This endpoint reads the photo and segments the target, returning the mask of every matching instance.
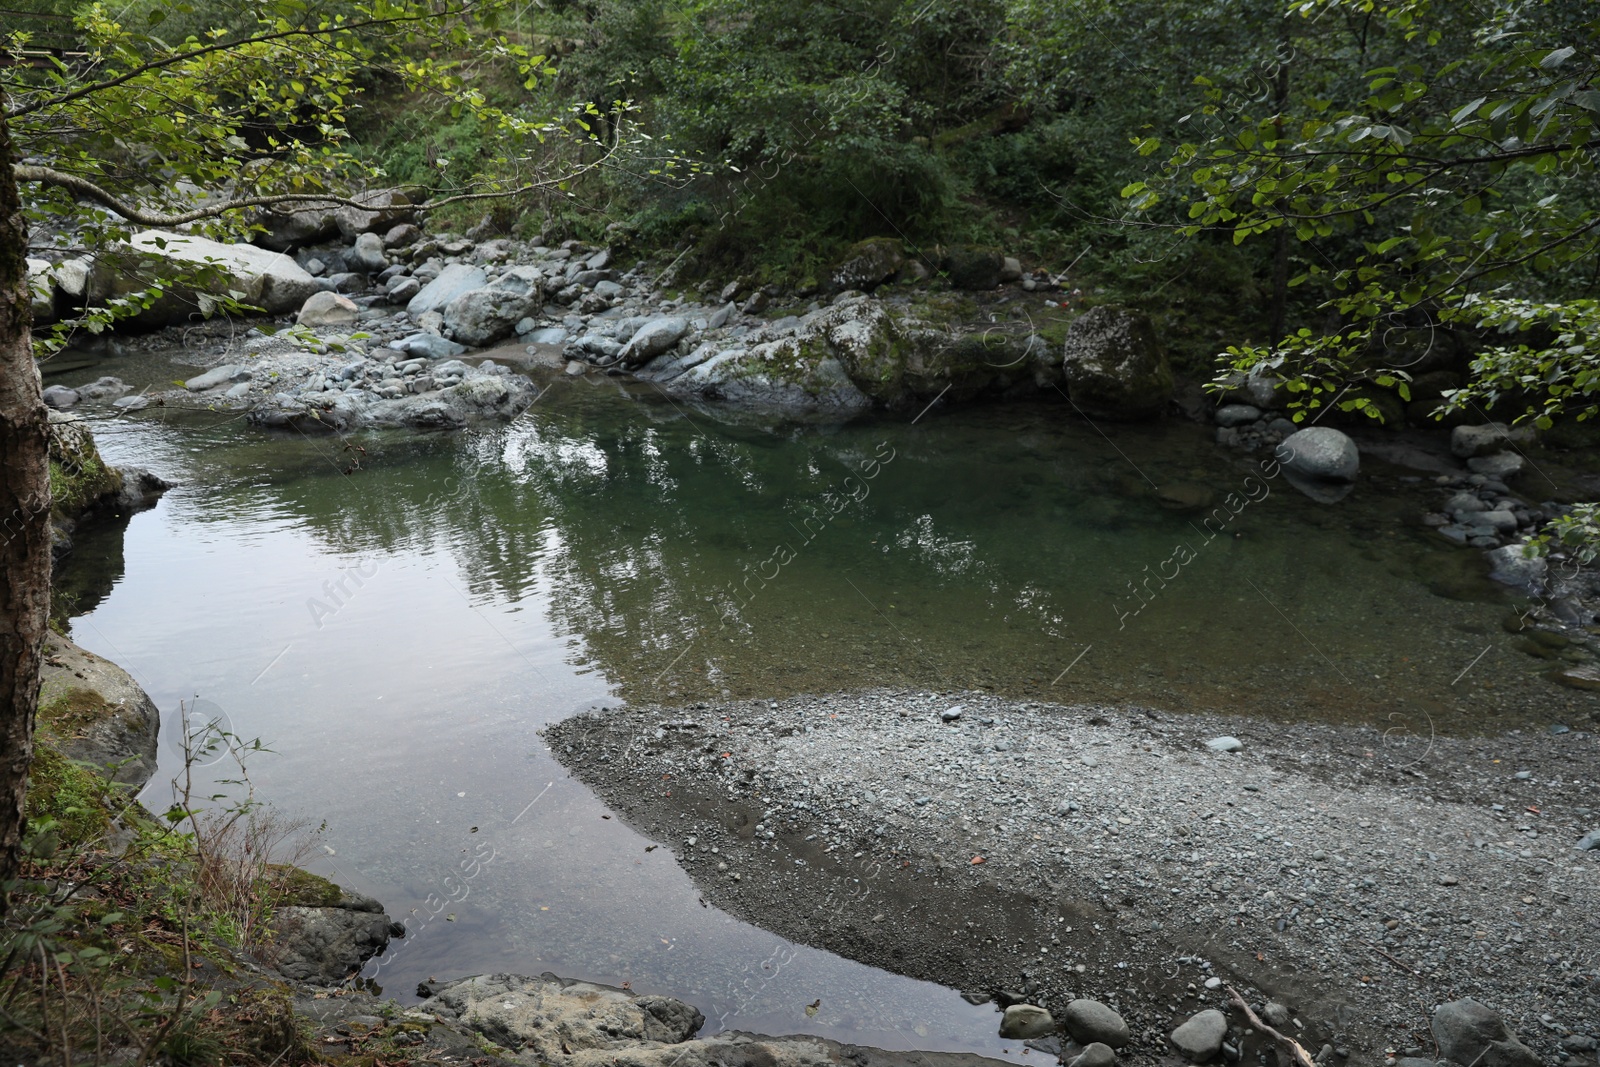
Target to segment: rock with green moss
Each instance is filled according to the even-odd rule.
[[[38,739],[61,753],[66,758],[102,768],[109,779],[139,789],[155,771],[160,713],[151,699],[125,670],[53,632],[46,639],[37,724]]]
[[[1006,266],[1005,258],[1000,252],[990,249],[967,246],[958,246],[948,250],[940,265],[951,287],[960,290],[979,291],[997,289],[1001,283]]]
[[[905,255],[900,241],[892,238],[878,237],[860,242],[850,248],[831,273],[830,280],[835,291],[854,290],[871,291],[894,278],[905,264]]]
[[[51,410],[49,414],[49,446],[53,557],[57,562],[71,550],[71,534],[81,522],[103,515],[124,515],[153,505],[170,485],[165,480],[141,468],[114,468],[104,462],[91,434],[88,421],[77,415]]]
[[[1173,396],[1174,378],[1167,356],[1149,320],[1143,313],[1115,305],[1103,305],[1089,310],[1069,327],[1064,345],[1063,374],[1071,404],[1085,417],[1133,421],[1161,416]]]

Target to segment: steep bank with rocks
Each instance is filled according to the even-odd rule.
[[[711,900],[782,935],[915,976],[1049,1009],[1058,1020],[1074,997],[1105,1001],[1127,1020],[1138,1059],[1163,1055],[1176,1028],[1203,1009],[1225,1007],[1224,980],[1288,1004],[1305,1027],[1292,1032],[1315,1052],[1324,1042],[1369,1063],[1385,1052],[1433,1056],[1427,1013],[1469,995],[1504,1013],[1521,1039],[1549,1061],[1591,1062],[1600,1027],[1600,817],[1595,723],[1554,735],[1463,739],[1388,735],[1372,730],[1187,715],[1172,719],[1149,710],[1021,704],[976,694],[876,692],[686,708],[623,708],[550,727],[553,752],[639,828],[671,847]]]

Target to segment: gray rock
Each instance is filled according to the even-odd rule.
[[[594,295],[609,301],[619,298],[624,291],[624,287],[616,282],[608,280],[601,280],[594,285]]]
[[[227,289],[240,293],[243,302],[263,308],[268,314],[281,314],[298,308],[318,287],[316,280],[290,257],[252,245],[222,243],[193,235],[151,230],[132,235],[126,245],[97,261],[88,282],[89,296],[99,301],[143,290],[158,277],[170,278],[177,271],[217,272]],[[211,296],[176,285],[135,319],[143,326],[183,321],[196,312],[207,313]]]
[[[400,223],[387,230],[383,237],[383,244],[386,249],[390,249],[407,246],[415,243],[421,239],[422,233],[421,229],[413,223]]]
[[[1023,273],[1022,266],[1019,260],[1013,257],[1003,257],[1000,278],[1002,282],[1015,282],[1021,280]]]
[[[1468,998],[1440,1005],[1435,1011],[1432,1022],[1433,1034],[1442,1056],[1461,1064],[1471,1064],[1477,1067],[1539,1067],[1541,1059],[1513,1035],[1498,1014],[1483,1004]]]
[[[358,294],[365,293],[370,290],[371,284],[367,275],[363,273],[350,271],[336,273],[328,277],[327,281],[331,289],[335,292],[343,294]]]
[[[1547,576],[1548,565],[1544,557],[1527,557],[1521,544],[1512,544],[1493,549],[1485,553],[1492,567],[1490,577],[1494,580],[1535,594],[1543,592]]]
[[[1214,1058],[1220,1051],[1227,1034],[1227,1020],[1225,1015],[1217,1009],[1207,1009],[1198,1013],[1177,1028],[1172,1034],[1170,1039],[1174,1047],[1192,1063],[1204,1063]]]
[[[184,386],[188,391],[199,392],[238,381],[248,380],[253,375],[249,369],[241,365],[228,364],[214,368],[184,382]]]
[[[320,328],[349,325],[358,321],[360,308],[345,296],[331,292],[320,292],[314,294],[305,301],[296,318],[297,324],[311,328]]]
[[[463,1022],[501,1046],[519,1051],[529,1062],[565,1063],[573,1051],[612,1051],[682,1043],[693,1037],[704,1023],[704,1016],[692,1006],[669,997],[645,996],[598,984],[561,979],[551,973],[535,978],[504,974],[466,978],[440,986],[426,1005],[431,1014]]]
[[[312,205],[290,210],[265,208],[254,219],[266,231],[253,238],[257,243],[267,249],[280,252],[321,242],[337,235],[339,231],[335,218],[336,204]]]
[[[406,305],[406,310],[414,320],[426,313],[442,311],[449,303],[464,293],[482,288],[487,285],[488,279],[482,268],[463,264],[451,264],[444,267],[437,277],[425,285]]]
[[[560,327],[545,327],[533,331],[524,338],[531,344],[552,344],[557,345],[565,343],[568,337],[567,331]]]
[[[1588,833],[1577,842],[1573,847],[1578,850],[1583,851],[1600,849],[1600,829],[1596,829]]]
[[[620,358],[627,366],[639,366],[654,358],[679,342],[689,329],[687,319],[676,316],[668,316],[652,319],[640,326],[620,352]]]
[[[365,962],[385,949],[390,939],[392,923],[377,903],[367,898],[348,897],[331,907],[287,906],[275,909],[274,938],[265,954],[272,967],[288,979],[332,987],[358,972]]]
[[[57,738],[53,745],[65,757],[100,767],[111,780],[131,786],[136,793],[156,771],[160,713],[151,699],[125,670],[52,631],[45,638],[46,654],[41,667],[40,705],[46,706],[69,691],[82,691],[74,699],[74,729],[69,736]]]
[[[1116,1061],[1116,1053],[1112,1048],[1101,1042],[1090,1042],[1081,1053],[1069,1062],[1068,1067],[1112,1067]]]
[[[1262,417],[1262,412],[1259,408],[1252,405],[1240,403],[1231,403],[1217,409],[1214,418],[1217,425],[1225,427],[1234,427],[1257,421]]]
[[[892,238],[872,238],[854,245],[846,254],[842,262],[832,271],[830,281],[836,291],[871,291],[895,276],[904,265],[905,257],[900,241]]]
[[[1333,504],[1348,494],[1359,472],[1359,453],[1353,441],[1341,431],[1328,427],[1310,427],[1296,432],[1283,440],[1276,448],[1275,455],[1287,480],[1304,494],[1320,502]]]
[[[1534,438],[1533,429],[1526,427],[1511,428],[1500,422],[1475,426],[1457,426],[1451,432],[1451,449],[1453,454],[1463,459],[1485,456],[1502,451],[1513,445],[1531,443]]]
[[[1132,420],[1158,417],[1172,398],[1174,382],[1170,366],[1148,318],[1140,312],[1112,305],[1101,305],[1090,310],[1070,325],[1065,341],[1062,368],[1069,398],[1075,409],[1087,417]]]
[[[605,270],[610,266],[613,257],[610,249],[603,249],[590,256],[585,262],[585,266],[591,270]]]
[[[530,278],[514,272],[504,275],[490,286],[460,294],[445,306],[445,326],[453,331],[455,340],[481,349],[509,336],[523,319],[539,313],[539,276],[536,270],[527,269],[534,275]]]
[[[93,401],[112,399],[128,392],[131,387],[120,379],[113,376],[103,376],[92,382],[75,388],[81,398]]]
[[[1276,1001],[1269,1001],[1262,1010],[1261,1015],[1264,1021],[1273,1027],[1280,1030],[1292,1024],[1293,1016],[1288,1006]]]
[[[357,235],[352,249],[346,254],[346,263],[351,270],[372,274],[381,272],[389,266],[389,261],[384,252],[384,241],[377,234],[368,232]]]
[[[1065,1028],[1075,1041],[1084,1045],[1099,1042],[1118,1050],[1128,1044],[1131,1038],[1129,1027],[1117,1011],[1102,1003],[1086,999],[1078,999],[1070,1002],[1065,1009],[1062,1022]]]
[[[32,318],[35,325],[43,325],[54,320],[54,308],[55,286],[50,262],[29,257],[26,261]]]
[[[1022,1040],[1039,1037],[1052,1033],[1056,1028],[1055,1021],[1046,1009],[1030,1004],[1023,1003],[1011,1005],[1005,1009],[998,1036],[1009,1039]]]
[[[43,390],[42,399],[48,407],[58,410],[66,410],[77,404],[81,398],[77,391],[61,385],[52,385]]]
[[[1525,469],[1525,459],[1515,452],[1499,452],[1485,456],[1478,456],[1467,460],[1468,467],[1474,472],[1502,482],[1510,482]]]
[[[314,277],[323,275],[327,270],[327,264],[320,258],[312,257],[303,264],[305,270]]]
[[[1476,517],[1477,524],[1492,527],[1497,533],[1509,533],[1515,531],[1519,525],[1513,511],[1498,509],[1479,513]]]
[[[142,394],[133,396],[125,396],[113,401],[111,406],[126,411],[135,411],[142,410],[150,405],[150,399]]]
[[[403,305],[408,303],[422,291],[423,283],[416,278],[412,277],[399,276],[391,279],[386,285],[386,297],[389,303],[395,305]]]
[[[719,329],[725,325],[737,310],[737,306],[729,301],[711,315],[707,325],[709,329]]]
[[[339,233],[348,241],[361,234],[389,230],[398,224],[411,221],[415,209],[408,197],[398,190],[380,190],[361,194],[350,198],[363,205],[365,209],[341,204],[334,210],[334,223]]]
[[[445,338],[438,334],[422,332],[393,342],[393,347],[398,351],[408,355],[422,356],[429,359],[452,359],[466,352],[466,346]]]
[[[1231,736],[1220,736],[1206,742],[1206,747],[1212,751],[1222,753],[1234,753],[1242,751],[1244,746],[1240,740]]]

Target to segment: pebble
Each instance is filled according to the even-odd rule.
[[[1212,739],[1206,742],[1206,747],[1212,751],[1222,753],[1234,753],[1242,751],[1244,747],[1243,743],[1235,737],[1224,735]]]

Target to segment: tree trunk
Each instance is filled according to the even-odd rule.
[[[26,261],[27,232],[12,171],[12,153],[4,93],[0,91],[0,916],[8,905],[5,884],[15,879],[20,868],[25,796],[39,686],[39,670],[47,626],[50,589],[50,514],[47,415],[41,396],[41,380],[31,347],[31,303]]]

